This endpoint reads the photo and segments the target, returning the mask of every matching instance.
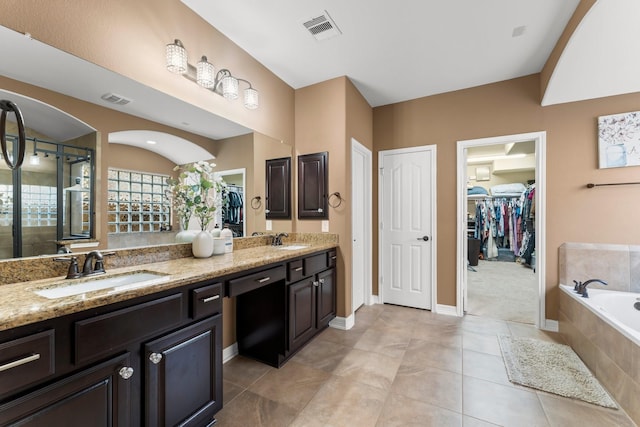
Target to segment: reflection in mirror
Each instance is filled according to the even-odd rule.
[[[222,209],[216,217],[215,223],[224,225],[220,228],[228,227],[232,232],[234,237],[241,237],[246,236],[246,224],[244,217],[246,210],[246,206],[244,192],[246,185],[245,174],[247,173],[245,168],[230,170],[216,172],[216,175],[221,176],[226,184],[226,194],[224,198]]]
[[[48,117],[48,109],[43,109],[25,114],[26,125],[37,131],[30,135],[40,139],[96,149],[93,159],[100,174],[91,178],[100,184],[95,190],[94,229],[101,248],[111,247],[107,216],[107,172],[110,167],[171,175],[173,166],[186,162],[179,160],[171,161],[165,153],[161,155],[144,148],[138,148],[130,141],[123,141],[119,144],[110,144],[108,149],[97,143],[100,133],[104,136],[125,129],[148,129],[149,121],[169,127],[209,139],[211,145],[198,143],[205,150],[215,156],[216,170],[246,169],[244,199],[259,196],[264,200],[265,160],[292,156],[292,147],[279,140],[258,133],[169,95],[11,30],[0,26],[0,54],[13,60],[0,62],[0,83],[7,82],[6,88],[20,87],[21,94],[39,99],[42,87],[51,91],[44,98],[57,100],[59,93],[74,98],[65,98],[59,105],[70,105],[69,112],[84,108],[82,100],[94,104],[86,119],[94,128],[80,121],[51,120],[43,133],[34,123],[40,121],[40,116]],[[12,226],[14,208],[8,209],[10,197],[12,205],[15,200],[6,191],[0,208],[0,246],[8,245],[8,252],[0,253],[0,258],[13,256]],[[172,232],[160,231],[141,233],[127,241],[120,242],[122,248],[170,243],[178,229],[177,223],[172,223]],[[257,209],[252,209],[243,210],[244,234],[249,236],[254,231],[266,231],[264,205]],[[55,253],[58,225],[34,226],[29,230],[41,235],[47,234],[47,253]],[[100,98],[114,90],[134,101],[125,105],[111,104]],[[233,144],[230,140],[243,138],[248,141],[238,153],[230,153],[227,148]],[[274,221],[273,231],[292,231],[292,221]],[[63,180],[62,189],[73,187],[78,174],[74,171]],[[91,141],[89,146],[71,140],[85,135]],[[173,153],[185,153],[183,142],[173,146]],[[57,65],[53,67],[33,66],[34,61],[39,64],[43,62]],[[23,171],[30,171],[28,151]],[[40,254],[23,250],[22,256]],[[70,132],[73,136],[59,136],[58,132]],[[74,214],[70,211],[65,215],[71,220]],[[197,158],[188,161],[207,160],[211,158]],[[70,117],[59,110],[55,110],[66,118]],[[63,124],[61,131],[55,123]],[[2,177],[4,185],[10,180]],[[0,169],[0,174],[11,173]],[[3,99],[14,99],[3,95]],[[131,161],[123,166],[124,160]],[[118,145],[117,151],[112,145]],[[52,232],[46,231],[51,226]]]
[[[67,242],[90,239],[94,234],[94,164],[97,133],[88,126],[48,105],[15,93],[0,91],[2,99],[10,99],[22,110],[22,114],[30,119],[25,121],[26,147],[25,160],[21,167],[11,171],[4,162],[0,163],[0,259],[51,254],[56,254]],[[9,157],[17,155],[17,125],[9,116],[5,136],[7,140]]]

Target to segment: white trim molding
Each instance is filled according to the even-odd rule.
[[[464,304],[466,296],[467,258],[467,158],[466,148],[529,141],[535,141],[536,168],[535,172],[536,186],[535,200],[536,206],[535,236],[536,240],[536,264],[535,269],[538,285],[538,293],[537,316],[534,322],[538,328],[544,329],[548,322],[545,318],[546,272],[546,131],[528,133],[459,141],[457,143],[457,222],[456,273],[456,309],[459,316],[464,316]]]
[[[348,317],[336,317],[330,321],[329,326],[336,329],[344,330],[348,330],[352,328],[355,323],[355,316],[352,312]]]
[[[239,354],[238,346],[237,341],[230,346],[223,349],[223,364],[226,363],[231,360]]]
[[[545,319],[545,321],[544,325],[541,329],[552,332],[559,332],[559,323],[557,320]]]
[[[444,315],[455,316],[459,316],[456,306],[437,304],[436,307],[435,313]]]

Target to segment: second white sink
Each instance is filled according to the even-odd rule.
[[[45,289],[34,291],[37,295],[50,299],[54,299],[78,295],[89,292],[113,288],[113,292],[128,290],[161,283],[168,281],[170,277],[168,274],[145,271],[138,271],[105,277],[96,278],[80,279],[80,281],[65,281]]]
[[[284,245],[282,246],[278,246],[278,249],[285,250],[297,250],[306,248],[310,245]]]

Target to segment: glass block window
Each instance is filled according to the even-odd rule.
[[[109,168],[108,175],[108,233],[117,233],[150,232],[160,231],[161,226],[171,224],[170,216],[171,206],[165,195],[168,188],[166,181],[169,175],[162,175]]]
[[[57,216],[57,198],[56,187],[33,185],[22,185],[22,227],[56,226]],[[9,226],[13,220],[13,185],[0,185],[0,225],[5,226]]]

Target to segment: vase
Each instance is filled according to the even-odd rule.
[[[196,234],[200,233],[196,230],[182,230],[175,234],[175,242],[178,243],[191,243],[196,235]]]
[[[214,247],[214,239],[212,235],[207,231],[203,230],[195,235],[192,242],[192,250],[194,257],[199,258],[206,258],[210,257],[213,253]]]

